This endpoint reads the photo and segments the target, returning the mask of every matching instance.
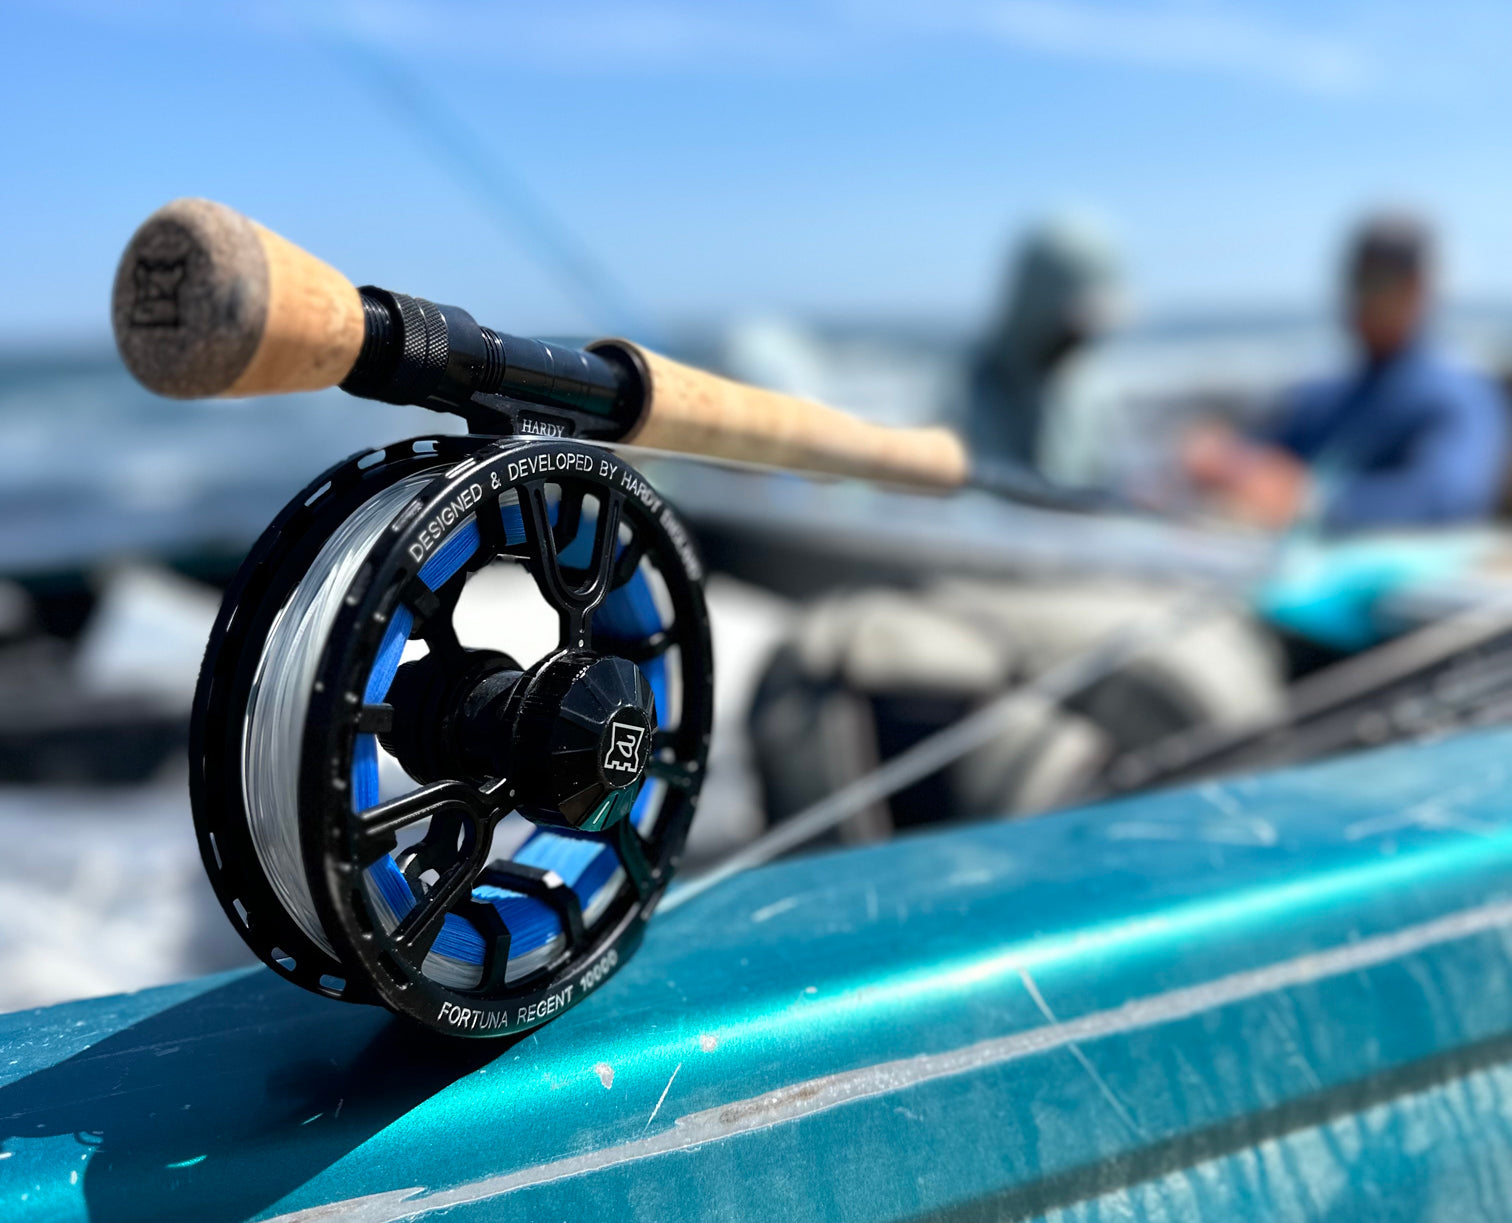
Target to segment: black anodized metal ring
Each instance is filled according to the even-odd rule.
[[[426,493],[424,505],[407,514],[373,548],[331,630],[307,717],[299,789],[304,853],[318,916],[350,978],[393,1010],[434,1029],[462,1036],[499,1036],[528,1029],[583,999],[628,959],[680,859],[706,758],[712,714],[712,663],[700,565],[687,533],[668,505],[619,457],[596,446],[565,440],[504,439],[470,454]],[[579,945],[523,980],[472,991],[442,986],[395,950],[393,934],[384,931],[360,881],[364,864],[361,823],[352,813],[349,781],[366,677],[390,620],[424,563],[412,549],[432,515],[468,489],[484,489],[484,499],[474,510],[480,521],[498,513],[498,497],[513,490],[524,502],[545,483],[615,501],[638,547],[660,574],[671,604],[672,624],[658,648],[678,647],[682,715],[660,744],[670,782],[653,835],[646,841],[625,820],[604,838],[619,856],[627,881]],[[552,585],[536,572],[543,593]],[[564,649],[570,620],[564,613]]]

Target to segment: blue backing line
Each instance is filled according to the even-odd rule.
[[[609,594],[594,615],[594,633],[624,642],[641,641],[660,631],[662,625],[649,585],[642,571],[638,568],[626,583]]]
[[[559,565],[564,568],[585,569],[591,560],[596,524],[594,519],[585,517],[580,522],[579,529],[573,540],[558,553]]]
[[[505,543],[509,546],[517,546],[525,542],[526,536],[523,520],[523,511],[518,501],[512,502],[500,501],[500,512],[505,534]],[[553,499],[548,502],[548,521],[554,527],[558,520],[560,505],[560,499]],[[576,546],[577,539],[568,547]],[[579,538],[584,534],[580,529]]]
[[[525,539],[525,532],[523,522],[523,512],[518,502],[512,503],[506,503],[500,502],[501,517],[504,529],[506,543],[511,546],[523,543]]]
[[[413,627],[413,614],[407,606],[398,606],[392,615],[388,629],[376,655],[364,693],[364,702],[370,704],[381,703],[384,699],[400,664],[404,650]]]
[[[635,802],[632,806],[629,817],[637,830],[643,830],[652,806],[665,789],[665,782],[655,778],[648,778],[644,782]]]
[[[631,643],[646,640],[661,630],[663,626],[650,587],[643,572],[638,568],[624,585],[611,592],[594,615],[593,625],[595,637],[615,642]],[[669,710],[667,664],[665,654],[660,654],[640,665],[653,691],[658,719],[665,717]]]
[[[378,651],[364,691],[364,703],[373,704],[382,702],[397,670],[413,624],[413,615],[407,607],[399,606],[393,614],[388,629]],[[377,748],[377,736],[372,734],[359,734],[356,738],[352,773],[354,810],[363,811],[379,802]]]
[[[434,591],[449,580],[476,551],[479,545],[479,530],[475,519],[469,518],[463,525],[445,540],[419,571],[419,579]]]
[[[618,869],[618,856],[606,842],[536,830],[517,852],[515,861],[554,872],[572,887],[585,909]],[[493,904],[511,933],[511,958],[544,947],[563,932],[556,912],[540,900],[501,888],[481,885],[473,891],[474,900]],[[662,628],[645,575],[638,569],[625,585],[610,593],[595,615],[607,638],[627,641],[645,639]],[[413,624],[412,614],[403,606],[395,612],[370,672],[364,700],[374,704],[383,701],[396,673]],[[471,518],[445,540],[420,571],[420,579],[433,590],[448,581],[479,548],[479,531]],[[434,954],[464,963],[482,964],[484,941],[470,922],[456,914],[448,914],[432,948]],[[385,856],[366,872],[383,903],[398,921],[416,904],[413,889],[392,858]],[[361,811],[378,803],[377,739],[373,734],[358,735],[353,763],[354,810]],[[659,710],[666,707],[666,663],[660,655],[644,667]],[[519,504],[500,504],[506,543],[524,542],[524,529]],[[664,789],[659,783],[643,784],[629,817],[640,828],[654,800]],[[593,524],[586,521],[561,557],[570,566],[576,552],[591,548]],[[549,512],[554,523],[558,507],[554,503]]]
[[[355,811],[361,812],[377,804],[379,800],[378,777],[377,740],[374,734],[359,734],[355,741],[352,771],[353,783],[353,806]]]

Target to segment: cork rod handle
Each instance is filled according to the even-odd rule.
[[[941,427],[902,428],[880,425],[815,402],[731,381],[684,365],[623,340],[603,340],[589,346],[591,351],[620,351],[638,364],[648,385],[645,405],[636,428],[623,440],[634,445],[794,469],[940,489],[960,488],[968,482],[970,465],[967,451],[956,433]]]
[[[363,352],[366,324],[362,297],[341,273],[237,212],[205,199],[178,199],[158,211],[137,230],[124,252],[114,284],[112,319],[118,347],[129,370],[149,389],[174,398],[245,396],[318,389],[344,382]],[[605,339],[589,349],[615,358],[614,369],[638,371],[639,412],[622,440],[654,448],[837,475],[944,489],[960,487],[969,479],[969,459],[959,438],[942,428],[889,428],[810,401],[736,383],[686,366],[625,341]],[[509,394],[511,375],[521,379],[525,399],[540,395],[541,370],[515,367],[513,355],[496,370],[501,384],[480,388]],[[450,321],[439,338],[445,346],[453,341]],[[476,333],[478,326],[463,312],[455,312]]]
[[[112,323],[118,348],[130,372],[149,389],[174,398],[255,395],[321,389],[341,382],[356,361],[364,336],[363,308],[356,288],[336,270],[234,210],[208,200],[184,198],[158,209],[133,235],[118,266],[112,298]]]

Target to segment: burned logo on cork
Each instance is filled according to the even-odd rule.
[[[181,324],[179,293],[187,272],[187,255],[176,258],[138,258],[132,273],[134,294],[128,315],[129,324],[135,328],[178,328]]]

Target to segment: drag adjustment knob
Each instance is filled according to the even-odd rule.
[[[516,697],[509,774],[519,811],[535,822],[589,831],[605,829],[627,814],[636,787],[644,773],[657,723],[651,688],[640,669],[625,659],[583,651],[565,651],[542,663]]]

